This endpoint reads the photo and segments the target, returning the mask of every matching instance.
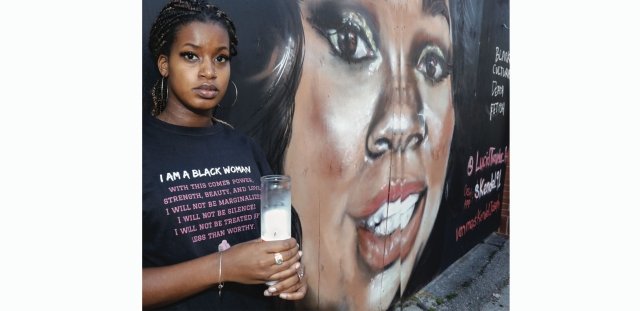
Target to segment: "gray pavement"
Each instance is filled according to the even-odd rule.
[[[395,306],[394,311],[402,310],[407,311],[432,311],[445,310],[456,311],[460,310],[479,311],[498,311],[509,310],[509,241],[507,236],[494,233],[473,248],[450,266],[431,282],[411,297],[405,299],[403,303]]]

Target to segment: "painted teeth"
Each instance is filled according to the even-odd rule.
[[[403,201],[397,200],[393,202],[385,203],[371,216],[366,221],[367,228],[371,230],[372,228],[376,235],[388,235],[397,230],[405,227],[411,218],[416,203],[419,197],[419,194],[411,194]]]

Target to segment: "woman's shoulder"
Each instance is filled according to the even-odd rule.
[[[242,131],[237,129],[231,124],[223,120],[218,119],[214,117],[214,122],[218,125],[221,130],[225,132],[228,136],[244,144],[249,146],[253,149],[259,148],[257,144],[253,138],[246,133]]]
[[[253,137],[246,133],[233,127],[234,126],[222,120],[214,118],[214,121],[219,123],[219,125],[227,134],[233,140],[239,143],[249,150],[260,166],[262,171],[266,174],[270,174],[271,170],[266,159],[265,153],[257,142]]]

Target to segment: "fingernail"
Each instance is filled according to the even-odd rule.
[[[300,249],[298,252],[299,257],[302,257],[302,252]]]
[[[300,262],[296,262],[295,267],[296,270],[299,269],[300,265],[301,265]]]
[[[278,296],[282,299],[287,299],[287,294],[282,293]]]
[[[271,296],[271,293],[267,290],[264,291],[264,296]]]
[[[269,287],[268,289],[269,293],[270,291],[271,293],[276,291],[276,288],[274,287]]]

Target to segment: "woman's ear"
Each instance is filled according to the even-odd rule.
[[[158,58],[157,63],[158,69],[161,75],[165,78],[167,78],[169,74],[168,63],[168,57],[165,55],[160,55]]]

